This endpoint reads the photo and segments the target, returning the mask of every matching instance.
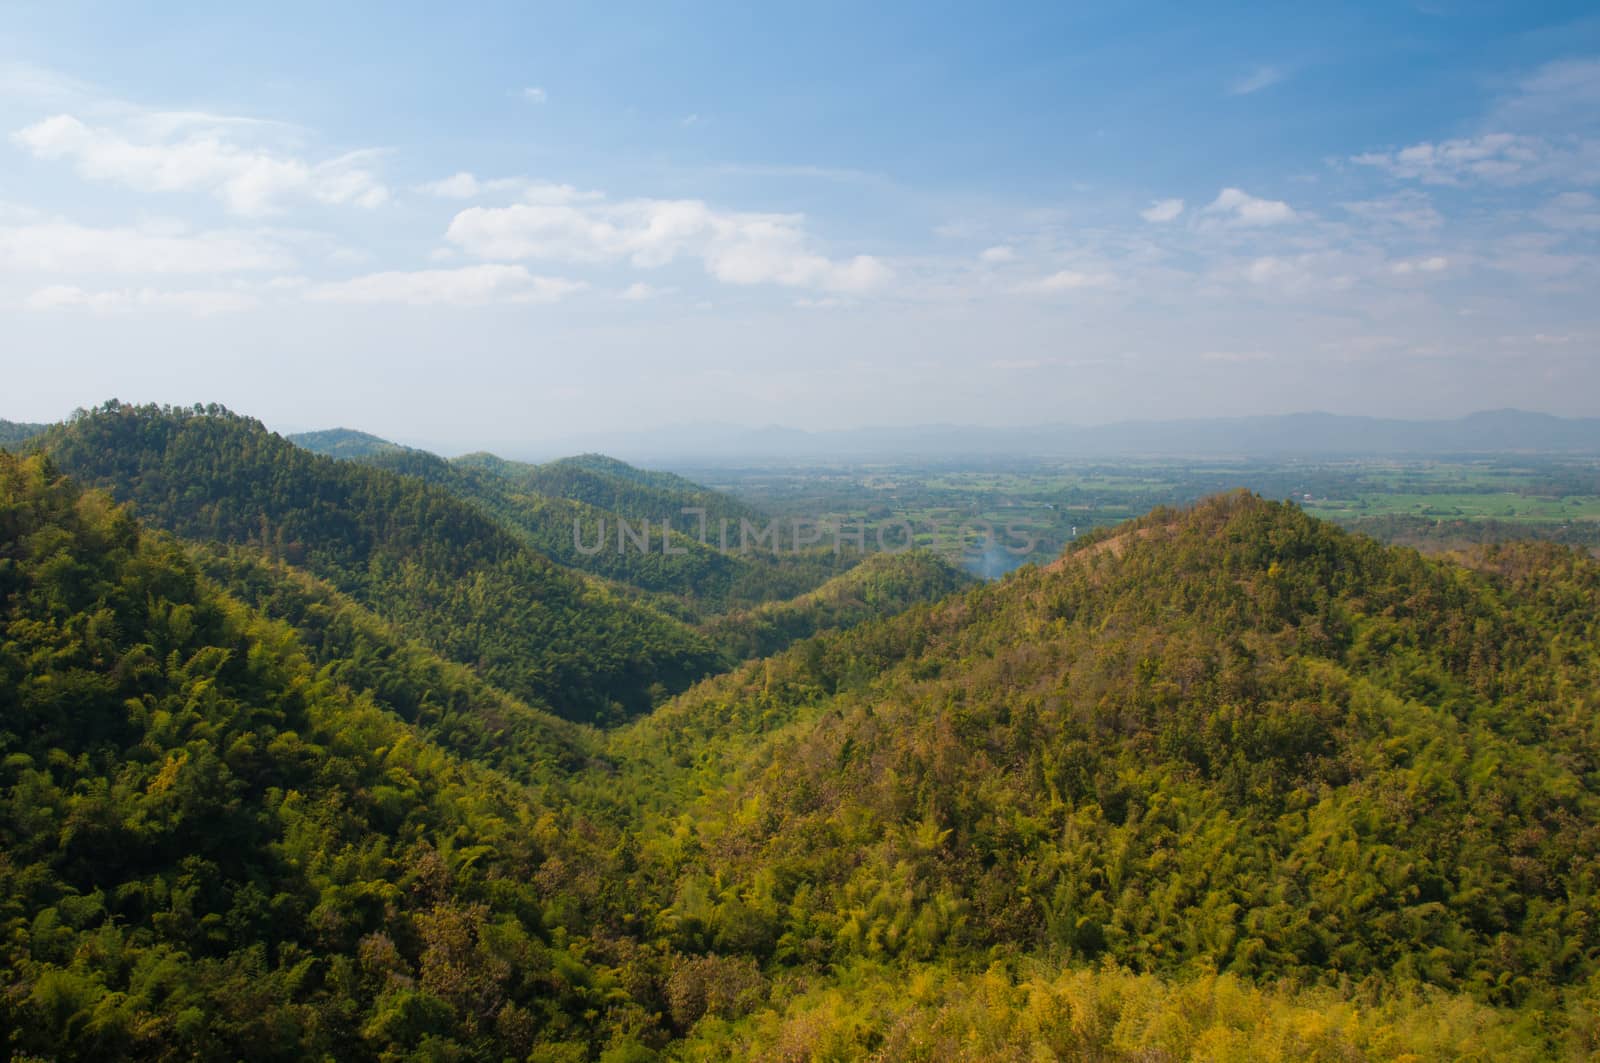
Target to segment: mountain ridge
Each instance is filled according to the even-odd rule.
[[[718,666],[715,651],[689,626],[642,603],[627,600],[601,580],[554,564],[471,504],[434,485],[362,462],[336,460],[297,447],[255,421],[216,407],[174,409],[110,404],[47,431],[38,443],[62,469],[135,505],[142,518],[185,538],[255,548],[272,558],[305,568],[452,660],[469,665],[509,692],[573,720],[611,718],[644,711],[660,688],[679,689]]]

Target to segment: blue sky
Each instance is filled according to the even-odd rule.
[[[346,424],[450,451],[704,421],[822,427],[939,422],[997,424],[1324,410],[1435,417],[1502,405],[1600,415],[1600,18],[1586,5],[1433,2],[1407,5],[795,5],[267,5],[9,4],[0,55],[0,353],[7,382],[0,417],[50,420],[103,399],[223,402],[285,430]]]

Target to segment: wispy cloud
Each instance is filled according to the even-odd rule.
[[[1450,265],[1449,259],[1443,256],[1430,256],[1425,258],[1394,262],[1390,267],[1390,272],[1398,276],[1406,276],[1417,274],[1437,273],[1448,269]]]
[[[50,221],[0,228],[0,268],[43,273],[126,274],[204,274],[283,269],[293,264],[293,257],[281,243],[262,233],[218,231],[193,233],[174,225],[123,226],[100,228],[59,221]]]
[[[1396,195],[1338,204],[1355,218],[1381,230],[1401,229],[1422,232],[1434,230],[1443,225],[1444,217],[1433,205],[1427,194],[1417,190],[1408,189]]]
[[[1513,90],[1501,97],[1483,120],[1484,127],[1491,129],[1508,129],[1537,134],[1567,133],[1600,127],[1600,58],[1589,57],[1578,59],[1563,59],[1544,64],[1517,81]]]
[[[529,203],[568,203],[597,200],[604,198],[600,193],[582,190],[570,185],[560,184],[524,177],[480,179],[470,172],[462,171],[442,179],[414,186],[416,191],[440,198],[462,200],[494,195],[513,197]]]
[[[533,275],[524,266],[485,264],[454,269],[379,272],[343,281],[319,285],[308,290],[305,297],[313,301],[343,303],[394,303],[414,305],[478,306],[499,302],[524,303],[551,303],[586,288],[582,282],[561,278]]]
[[[482,190],[482,184],[469,172],[462,171],[441,180],[426,183],[416,186],[416,190],[426,194],[448,199],[470,199],[476,197]]]
[[[1475,183],[1514,185],[1542,182],[1590,184],[1600,179],[1600,58],[1549,62],[1521,79],[1483,116],[1476,134],[1436,141],[1422,141],[1402,148],[1362,153],[1351,157],[1355,164],[1377,168],[1393,177],[1428,184],[1463,186]]]
[[[535,104],[545,104],[548,100],[548,94],[544,88],[535,86],[530,86],[522,89],[519,94],[521,98],[530,103]]]
[[[1174,220],[1181,215],[1185,207],[1185,201],[1180,198],[1169,198],[1155,201],[1147,208],[1139,213],[1145,221],[1152,223],[1164,223]]]
[[[643,282],[635,282],[618,293],[618,298],[627,301],[644,301],[654,299],[671,293],[674,289],[657,287]]]
[[[58,114],[15,132],[12,141],[39,159],[71,162],[82,177],[149,191],[200,190],[211,194],[233,213],[249,216],[276,213],[295,200],[373,208],[386,202],[390,193],[371,168],[377,154],[367,149],[315,162],[250,142],[262,122],[196,113],[145,113],[115,126],[89,124],[72,114]]]
[[[1027,290],[1042,293],[1056,293],[1089,289],[1098,289],[1111,287],[1115,283],[1115,279],[1110,273],[1073,270],[1062,270],[1039,279],[1027,286]]]
[[[1277,84],[1284,80],[1288,74],[1281,67],[1264,65],[1228,83],[1226,90],[1229,95],[1236,96],[1252,94]]]
[[[1540,139],[1509,133],[1489,133],[1481,136],[1420,143],[1395,151],[1368,152],[1353,156],[1351,161],[1359,165],[1375,167],[1395,177],[1433,184],[1454,185],[1473,179],[1504,182],[1527,180],[1544,161],[1551,148]]]
[[[1578,232],[1600,233],[1600,198],[1589,192],[1566,192],[1553,197],[1534,212],[1535,216],[1546,225],[1554,229]]]

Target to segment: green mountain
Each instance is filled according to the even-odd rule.
[[[42,424],[19,422],[14,422],[0,419],[0,447],[14,447],[27,442],[42,433],[49,426]]]
[[[524,1059],[540,1045],[555,1058],[584,1058],[589,1044],[630,1045],[653,1021],[596,951],[609,932],[581,872],[608,864],[583,822],[540,804],[506,776],[457,759],[314,664],[295,632],[224,595],[190,563],[180,545],[148,534],[99,494],[82,494],[41,460],[0,457],[0,1047],[15,1059]]]
[[[771,519],[736,500],[671,474],[651,472],[598,456],[569,459],[539,467],[479,454],[449,462],[422,451],[373,455],[367,463],[431,482],[480,507],[535,550],[557,563],[651,594],[656,605],[692,621],[803,594],[860,560],[858,555],[817,548],[809,552],[721,549],[721,521],[727,521],[729,543],[738,543],[742,520],[764,529]],[[705,541],[697,515],[684,515],[684,508],[706,511]],[[639,544],[648,535],[648,550]]]
[[[642,830],[679,831],[678,841],[655,848],[648,878],[662,884],[642,916],[682,951],[753,953],[780,970],[865,970],[891,999],[908,977],[951,978],[966,963],[1003,961],[995,996],[1022,1007],[1021,980],[1059,976],[1026,964],[1102,965],[1179,981],[1210,971],[1244,983],[1371,987],[1403,994],[1428,985],[1489,1006],[1530,1008],[1547,1016],[1592,1007],[1600,980],[1600,925],[1593,920],[1600,880],[1600,565],[1553,545],[1492,548],[1470,569],[1359,539],[1287,507],[1236,494],[1087,539],[1059,562],[851,632],[821,637],[702,685],[613,737],[614,753],[637,779]],[[862,1024],[808,1012],[790,997],[707,1035],[751,1054],[863,1054],[878,1049],[893,1022],[933,1022],[901,1004]],[[809,983],[829,1009],[840,1005],[822,978]],[[996,1021],[1002,1037],[1022,1037],[1013,1020]]]
[[[336,458],[351,459],[383,454],[407,452],[408,448],[365,432],[343,428],[322,430],[291,434],[285,437],[289,442],[318,454]]]
[[[680,515],[683,508],[704,508],[713,541],[720,521],[726,518],[735,528],[742,517],[753,521],[763,518],[759,512],[737,500],[670,473],[642,469],[602,455],[588,454],[539,465],[510,462],[484,455],[470,455],[457,460],[462,464],[491,469],[524,491],[573,500],[628,517],[671,517],[677,526],[698,527],[696,517]]]
[[[551,717],[542,707],[631,674],[606,662],[653,658],[639,628],[704,648],[711,640],[543,560],[480,505],[416,476],[313,455],[232,414],[107,407],[48,433],[45,457],[0,457],[0,1038],[17,1059],[1268,1059],[1590,1058],[1600,1045],[1600,563],[1550,543],[1484,548],[1457,564],[1386,546],[1242,493],[1088,535],[1057,561],[975,587],[924,555],[874,558],[804,597],[715,621],[757,653],[788,647],[696,684],[630,724],[602,733]],[[57,474],[51,461],[116,490],[169,537]]]
[[[551,563],[479,509],[429,483],[367,465],[338,461],[296,447],[251,420],[217,409],[190,411],[110,404],[47,432],[42,444],[62,469],[135,505],[140,517],[193,541],[250,547],[321,578],[409,636],[450,659],[473,667],[493,685],[571,720],[618,719],[644,710],[662,693],[677,690],[718,667],[710,644],[684,624]]]
[[[263,616],[292,627],[308,660],[319,669],[319,675],[370,697],[381,708],[398,716],[431,742],[460,757],[489,765],[530,786],[547,788],[593,763],[599,742],[593,732],[527,704],[486,682],[475,670],[449,660],[401,632],[346,595],[308,573],[249,548],[191,545],[187,551],[196,569]]]

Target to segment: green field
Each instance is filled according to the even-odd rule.
[[[1043,560],[1094,527],[1120,523],[1162,505],[1182,505],[1241,486],[1270,499],[1290,499],[1310,513],[1391,541],[1431,549],[1451,549],[1475,542],[1542,537],[1589,547],[1600,546],[1600,461],[1515,455],[1464,461],[1107,461],[976,461],[968,467],[951,463],[694,467],[680,470],[694,479],[742,497],[774,513],[837,521],[905,519],[921,530],[937,522],[987,521],[999,528],[1011,524],[1038,537],[1039,545],[1027,560]],[[918,541],[959,555],[962,545],[952,536],[937,542],[924,533]]]
[[[1495,520],[1533,522],[1565,522],[1600,519],[1600,498],[1592,496],[1542,497],[1507,492],[1479,493],[1440,492],[1436,493],[1397,492],[1393,493],[1369,492],[1352,499],[1325,499],[1305,503],[1304,508],[1315,515],[1340,520],[1386,515],[1401,515],[1453,520]]]

